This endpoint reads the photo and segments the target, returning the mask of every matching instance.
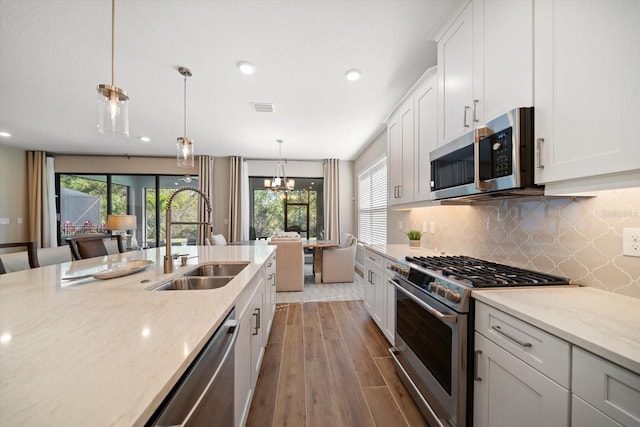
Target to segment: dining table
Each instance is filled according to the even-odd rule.
[[[336,247],[340,246],[336,242],[329,240],[320,240],[311,238],[313,239],[301,239],[304,248],[313,248],[314,256],[313,272],[314,276],[314,284],[322,283],[323,250],[326,248]]]

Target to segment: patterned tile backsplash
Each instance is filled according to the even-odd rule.
[[[435,224],[435,234],[424,233],[421,246],[451,254],[462,254],[511,265],[568,277],[580,284],[640,298],[640,258],[622,256],[622,229],[626,227],[640,228],[640,188],[599,192],[596,197],[584,198],[568,198],[542,197],[496,201],[470,206],[440,206],[414,209],[410,211],[389,211],[388,243],[408,243],[404,231],[411,229],[422,229],[423,222]],[[403,222],[403,232],[397,228],[398,220]]]

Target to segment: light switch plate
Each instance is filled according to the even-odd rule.
[[[429,230],[430,234],[435,234],[435,222],[430,222],[429,226]]]
[[[640,257],[640,228],[623,228],[623,255],[627,256]]]
[[[403,230],[403,221],[398,221],[397,228],[398,226],[398,230]]]
[[[5,225],[11,224],[10,223],[10,219],[8,218],[0,218],[0,224]]]
[[[422,223],[422,232],[427,232],[428,230],[428,226],[426,221]]]

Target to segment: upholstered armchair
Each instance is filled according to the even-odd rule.
[[[302,242],[300,239],[288,238],[272,238],[269,244],[277,246],[276,291],[280,292],[287,291],[303,291],[304,285],[304,256]]]
[[[326,248],[323,250],[322,273],[322,283],[334,283],[338,282],[345,283],[350,283],[354,281],[355,262],[355,258],[357,243],[357,239],[353,235],[346,233],[341,246],[334,248]]]

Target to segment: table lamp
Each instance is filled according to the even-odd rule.
[[[133,230],[133,234],[131,236],[131,241],[128,246],[134,249],[138,249],[139,247],[136,238],[135,230],[137,229],[137,219],[136,215],[108,215],[107,222],[107,229],[113,231],[119,231],[119,233],[127,237],[130,236],[126,233],[130,230]]]

